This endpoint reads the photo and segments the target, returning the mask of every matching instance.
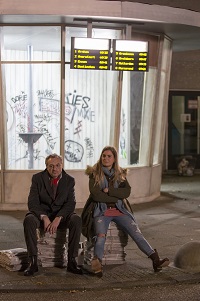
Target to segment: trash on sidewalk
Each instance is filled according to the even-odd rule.
[[[14,248],[16,249],[0,250],[0,265],[10,271],[22,271],[26,269],[28,265],[28,263],[27,250],[23,248]]]
[[[193,176],[196,164],[196,158],[192,156],[181,156],[176,158],[178,174],[180,176]]]

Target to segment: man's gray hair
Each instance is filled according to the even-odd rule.
[[[48,161],[49,159],[54,158],[58,158],[62,161],[60,162],[63,163],[63,159],[62,156],[59,155],[55,153],[48,155],[45,160],[45,163],[47,167]]]

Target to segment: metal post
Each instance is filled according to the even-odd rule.
[[[28,67],[28,131],[29,133],[33,133],[33,108],[32,89],[32,64],[29,64]],[[29,140],[28,145],[28,169],[32,169],[33,167],[33,141]],[[32,60],[33,50],[33,46],[29,45],[28,46],[28,60],[30,61]]]
[[[92,21],[88,21],[87,24],[87,36],[88,38],[92,38]]]
[[[131,40],[132,32],[132,25],[128,24],[126,26],[126,40]]]

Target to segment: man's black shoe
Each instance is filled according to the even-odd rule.
[[[83,272],[79,267],[78,269],[77,264],[75,258],[71,258],[68,260],[67,271],[75,274],[77,274],[82,275],[83,273]]]
[[[27,269],[24,272],[24,276],[33,276],[34,274],[34,273],[38,272],[37,257],[38,256],[31,256],[30,259],[29,265]]]

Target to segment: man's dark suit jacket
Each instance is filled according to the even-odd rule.
[[[58,216],[62,216],[63,218],[67,218],[73,213],[74,213],[76,201],[75,198],[75,192],[74,190],[75,182],[74,178],[69,175],[62,169],[62,176],[58,183],[57,192],[55,201],[53,195],[53,191],[49,177],[48,171],[45,168],[45,170],[36,174],[32,178],[32,182],[28,199],[28,206],[29,212],[33,213],[40,219],[40,215],[47,215],[51,220]]]

